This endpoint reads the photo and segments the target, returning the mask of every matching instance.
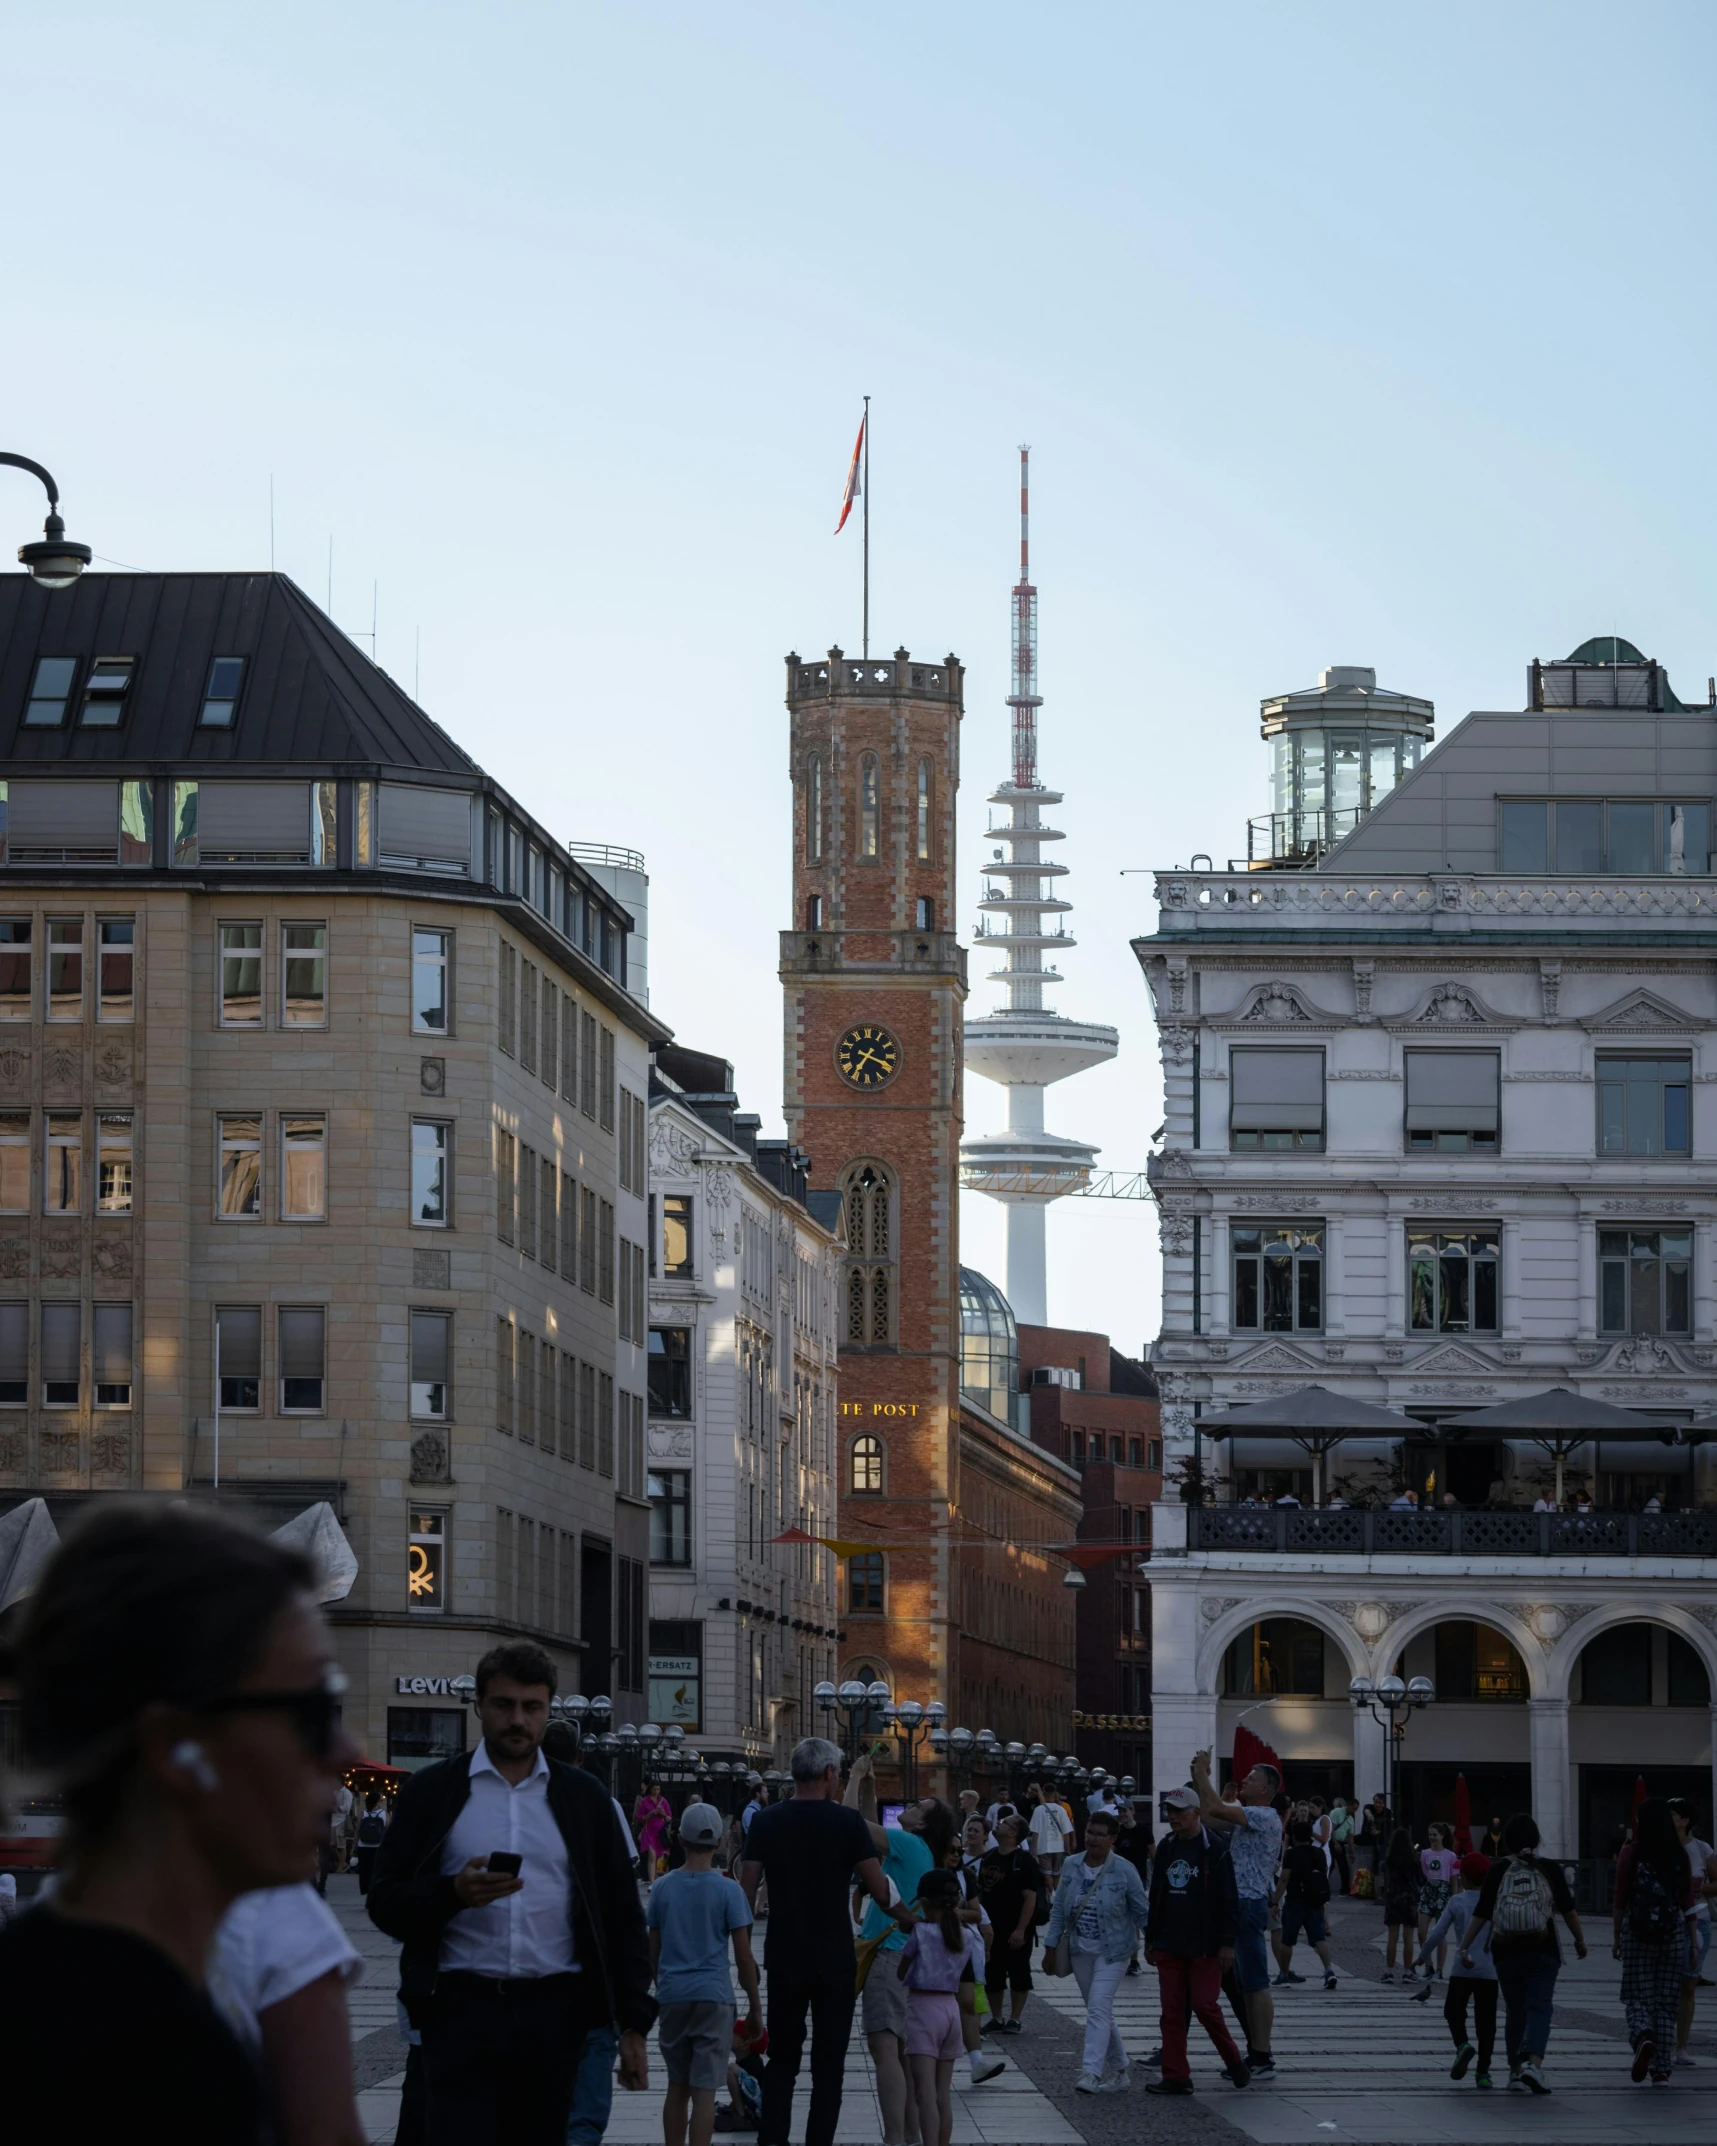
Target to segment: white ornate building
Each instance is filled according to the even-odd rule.
[[[1399,1801],[1419,1820],[1445,1810],[1458,1771],[1484,1815],[1531,1804],[1553,1848],[1599,1855],[1637,1779],[1710,1807],[1717,1658],[1717,1491],[1705,1451],[1674,1430],[1717,1401],[1717,880],[1711,876],[1717,706],[1683,707],[1657,664],[1608,639],[1531,670],[1524,712],[1472,714],[1391,788],[1325,837],[1265,845],[1263,868],[1160,872],[1158,931],[1136,943],[1160,1026],[1167,1130],[1151,1171],[1161,1213],[1164,1319],[1155,1349],[1169,1475],[1214,1477],[1213,1502],[1157,1507],[1152,1550],[1154,1766],[1159,1789],[1182,1781],[1198,1744],[1228,1752],[1243,1715],[1301,1778],[1369,1797],[1382,1782],[1384,1730],[1347,1703],[1351,1677],[1431,1676],[1439,1698],[1406,1728]],[[1663,1441],[1581,1447],[1567,1457],[1567,1492],[1590,1491],[1595,1517],[1532,1512],[1552,1465],[1535,1447],[1448,1432],[1448,1417],[1558,1385],[1657,1417]],[[1323,1465],[1347,1509],[1311,1511],[1310,1460],[1286,1441],[1205,1439],[1199,1417],[1315,1382],[1405,1413],[1423,1429],[1397,1443],[1339,1445]],[[1327,719],[1323,764],[1372,759],[1364,708]],[[1430,1510],[1387,1510],[1408,1485]]]
[[[680,1726],[705,1758],[761,1768],[784,1763],[794,1741],[819,1728],[811,1690],[836,1672],[837,1596],[834,1554],[816,1541],[775,1542],[790,1529],[806,1537],[835,1534],[836,1368],[840,1270],[839,1195],[807,1192],[804,1156],[785,1141],[758,1140],[756,1118],[739,1113],[726,1062],[676,1046],[659,1049],[652,1074],[649,1162],[650,1204],[648,1487],[651,1502],[648,1718]]]

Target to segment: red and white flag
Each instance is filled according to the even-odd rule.
[[[866,424],[868,420],[868,412],[862,420],[853,451],[843,497],[839,519],[834,533],[839,534],[844,527],[854,502],[861,494],[861,466]]]

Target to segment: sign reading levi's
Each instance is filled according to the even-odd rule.
[[[914,1418],[919,1412],[919,1404],[884,1401],[847,1401],[838,1403],[839,1415],[844,1418],[872,1417],[877,1418]]]

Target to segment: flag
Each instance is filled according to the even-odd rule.
[[[854,502],[860,496],[861,484],[861,464],[867,418],[862,418],[852,455],[838,522],[834,533],[839,534],[844,527]]]

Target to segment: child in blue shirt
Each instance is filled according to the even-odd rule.
[[[713,1855],[724,1831],[721,1815],[708,1804],[693,1804],[683,1813],[678,1830],[686,1864],[658,1880],[650,1892],[647,1917],[660,2014],[660,2046],[669,2084],[662,2118],[665,2146],[687,2146],[689,2118],[690,2146],[711,2146],[717,2090],[726,2082],[736,2014],[728,1956],[729,1939],[747,2001],[747,2036],[754,2040],[760,2023],[759,1979],[750,1944],[751,1912],[739,1884],[713,1868]]]

